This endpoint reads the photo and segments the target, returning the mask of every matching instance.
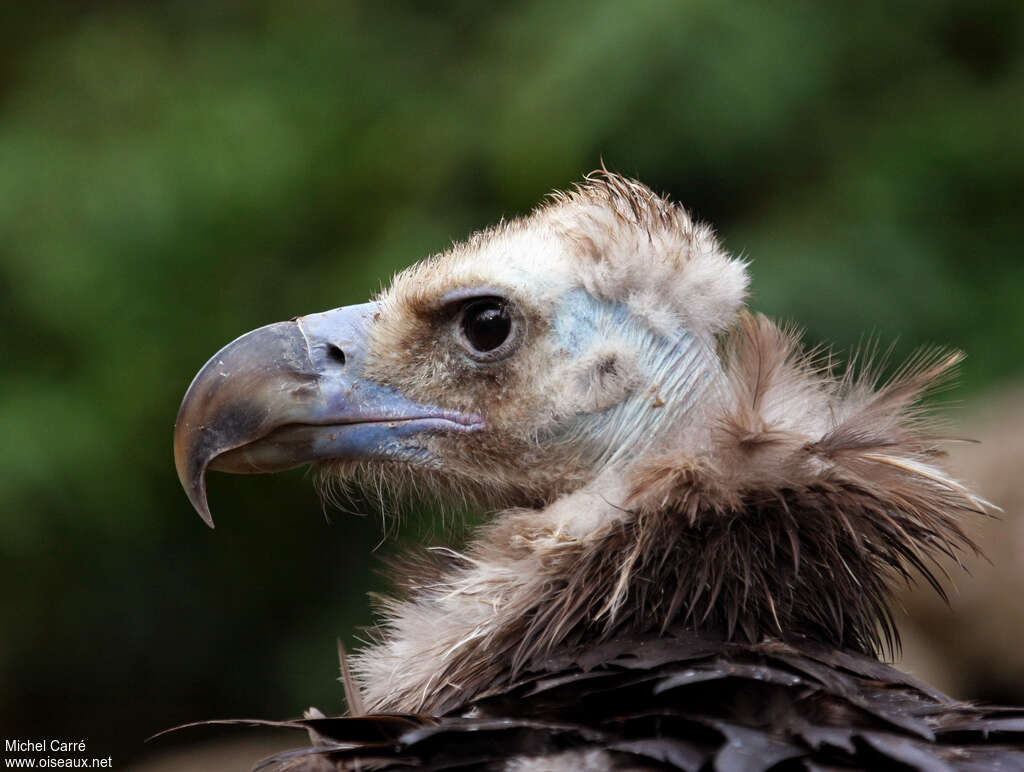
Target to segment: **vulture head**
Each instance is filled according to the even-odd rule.
[[[722,372],[714,337],[733,321],[748,284],[743,263],[724,254],[708,228],[694,224],[684,212],[638,184],[611,176],[586,182],[575,194],[560,196],[527,218],[500,225],[402,272],[376,301],[327,311],[260,328],[228,345],[197,376],[182,405],[174,449],[178,472],[196,508],[210,522],[203,486],[206,468],[245,473],[274,471],[316,461],[340,478],[365,472],[388,479],[419,478],[445,488],[468,492],[488,506],[542,506],[589,483],[610,468],[621,469],[662,442],[679,443],[681,433],[699,434],[701,409],[713,395]]]
[[[316,462],[329,481],[383,483],[472,501],[497,512],[465,549],[408,561],[398,596],[385,602],[376,641],[355,658],[356,678],[369,709],[443,712],[530,669],[564,648],[636,633],[670,637],[689,630],[724,641],[808,641],[873,655],[894,642],[886,586],[917,571],[934,584],[932,560],[970,545],[957,520],[961,512],[983,510],[983,503],[941,469],[935,428],[915,405],[921,393],[956,362],[958,355],[939,352],[918,357],[884,385],[871,376],[834,373],[827,356],[803,353],[794,334],[742,309],[747,286],[745,263],[724,252],[710,229],[640,183],[601,171],[524,217],[492,227],[403,271],[376,300],[264,326],[228,344],[201,369],[185,396],[176,424],[174,448],[178,475],[196,510],[212,525],[204,490],[207,470],[260,474]]]

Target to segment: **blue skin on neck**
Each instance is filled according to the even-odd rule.
[[[554,335],[567,357],[577,361],[609,340],[621,344],[623,355],[635,363],[641,379],[620,402],[597,412],[576,414],[565,424],[552,431],[547,440],[556,443],[573,443],[596,465],[601,466],[627,459],[651,445],[658,438],[656,428],[676,425],[682,421],[707,387],[713,371],[714,354],[702,340],[683,327],[672,337],[659,333],[621,302],[596,298],[582,288],[573,288],[559,299],[553,326]]]

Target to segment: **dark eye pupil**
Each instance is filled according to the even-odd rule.
[[[509,336],[511,329],[511,320],[504,305],[494,301],[485,301],[474,305],[467,309],[463,322],[463,328],[466,339],[477,351],[486,352],[498,348]]]

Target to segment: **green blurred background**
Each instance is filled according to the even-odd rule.
[[[969,352],[956,398],[976,399],[1023,373],[1024,7],[1020,0],[832,3],[612,2],[293,3],[269,2],[59,2],[45,5],[5,3],[0,15],[0,442],[0,734],[9,737],[84,737],[92,754],[131,760],[148,734],[184,721],[225,716],[291,717],[312,703],[328,712],[342,708],[333,639],[371,621],[365,592],[386,586],[372,570],[382,547],[380,518],[324,513],[306,474],[210,480],[217,531],[209,532],[192,512],[174,476],[170,437],[177,406],[193,374],[221,344],[260,324],[363,300],[396,270],[498,219],[527,211],[550,189],[567,186],[601,163],[643,180],[715,224],[729,249],[752,259],[754,308],[804,324],[810,338],[854,347],[868,331],[901,353],[938,341]],[[419,538],[430,518],[409,527],[402,538]]]

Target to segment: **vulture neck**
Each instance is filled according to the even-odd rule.
[[[575,379],[585,393],[569,400],[579,412],[541,441],[545,455],[553,455],[555,468],[570,462],[587,470],[592,478],[621,476],[629,461],[649,452],[667,438],[678,444],[684,431],[700,427],[700,406],[707,402],[707,393],[723,377],[712,340],[677,325],[668,327],[651,322],[620,302],[598,301],[580,289],[568,293],[562,298],[563,313],[556,322],[556,336],[566,352],[579,359],[582,372]]]
[[[796,339],[761,317],[745,316],[721,348],[721,388],[705,389],[695,432],[692,422],[626,465],[609,465],[588,484],[541,509],[509,510],[498,515],[463,552],[435,551],[436,562],[408,570],[404,598],[385,601],[381,640],[355,657],[355,668],[369,710],[444,713],[528,670],[543,670],[549,658],[567,649],[627,634],[669,636],[683,628],[722,640],[756,643],[769,638],[815,642],[874,655],[898,645],[888,602],[888,582],[919,574],[942,592],[933,572],[936,557],[974,548],[957,520],[966,511],[984,511],[986,505],[937,466],[939,451],[933,429],[915,406],[920,394],[958,360],[947,353],[917,359],[881,388],[866,378],[836,377],[801,352]]]

